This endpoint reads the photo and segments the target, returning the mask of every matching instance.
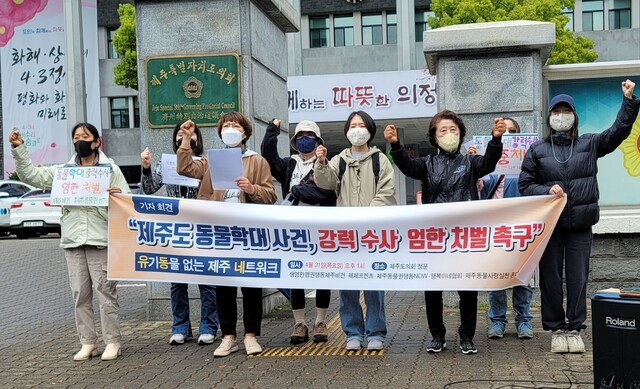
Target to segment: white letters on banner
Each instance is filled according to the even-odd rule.
[[[567,199],[545,196],[426,205],[363,207],[295,207],[217,202],[147,196],[111,195],[109,205],[109,279],[136,280],[283,288],[378,290],[480,290],[501,289],[529,282]]]

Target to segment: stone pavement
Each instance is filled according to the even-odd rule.
[[[306,352],[301,356],[279,356],[297,352],[275,352],[290,347],[288,340],[293,318],[285,306],[264,318],[260,342],[265,349],[263,356],[247,357],[240,342],[240,351],[225,358],[213,359],[213,351],[219,340],[212,346],[200,346],[192,341],[177,347],[168,345],[170,322],[146,322],[144,286],[134,283],[121,283],[119,287],[123,336],[123,355],[115,361],[104,362],[97,358],[83,362],[74,362],[71,357],[80,347],[74,327],[73,308],[62,251],[58,247],[58,239],[50,237],[30,240],[0,239],[0,372],[0,388],[361,388],[500,388],[504,387],[593,388],[591,335],[588,329],[585,338],[587,353],[558,355],[549,352],[550,334],[542,331],[538,309],[534,309],[534,339],[523,341],[517,339],[511,323],[506,337],[500,340],[487,340],[486,307],[481,305],[475,342],[479,352],[475,355],[463,355],[458,348],[456,329],[458,321],[456,309],[446,309],[448,347],[439,354],[429,354],[425,350],[431,338],[427,333],[423,295],[418,292],[387,292],[386,297],[388,336],[385,351],[379,355],[339,352],[322,355]],[[337,317],[337,293],[333,293],[330,315],[335,326],[340,326]],[[343,342],[343,335],[337,330],[330,339],[334,352]],[[308,320],[313,317],[313,300],[308,300]]]

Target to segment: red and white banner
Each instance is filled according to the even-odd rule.
[[[155,281],[279,288],[378,290],[485,290],[500,289],[529,283],[567,199],[546,196],[424,205],[365,207],[298,207],[232,203],[130,195],[111,195],[109,205],[109,279]]]
[[[70,134],[67,128],[67,94],[65,60],[65,46],[63,0],[31,0],[27,1],[4,1],[7,5],[0,8],[0,15],[3,31],[0,35],[0,51],[2,86],[3,134],[4,140],[13,128],[19,129],[34,163],[48,165],[66,163],[72,150],[66,150]],[[83,0],[82,5],[83,35],[85,51],[85,79],[87,91],[87,109],[88,121],[100,128],[100,105],[96,0]],[[4,141],[4,178],[15,171],[15,163],[11,155],[9,142]]]
[[[437,111],[436,84],[436,76],[431,75],[425,70],[412,70],[406,71],[336,74],[304,76],[292,76],[287,78],[289,122],[297,123],[303,120],[312,120],[318,122],[345,121],[352,111],[361,110],[366,112],[376,119],[422,118],[434,116]]]

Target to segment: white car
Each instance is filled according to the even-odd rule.
[[[10,219],[10,223],[11,233],[16,235],[20,239],[24,239],[50,233],[60,233],[60,221],[62,214],[62,206],[51,205],[51,192],[37,189],[25,194],[13,202],[11,206]]]
[[[12,202],[17,198],[30,191],[36,189],[34,186],[19,181],[11,180],[0,180],[0,235],[8,235],[10,232],[10,207]]]

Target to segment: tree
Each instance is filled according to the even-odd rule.
[[[137,90],[138,86],[137,58],[136,43],[135,8],[132,4],[127,3],[119,4],[118,11],[120,22],[120,27],[115,31],[113,41],[114,48],[120,57],[120,61],[114,68],[114,83]]]
[[[594,48],[594,42],[586,37],[576,36],[565,27],[569,20],[568,16],[562,14],[563,8],[573,9],[575,0],[431,0],[431,9],[436,15],[429,18],[429,25],[433,28],[437,28],[457,24],[477,23],[482,22],[514,20],[529,20],[551,22],[556,25],[556,42],[549,56],[547,64],[560,64],[590,62],[596,61],[598,55]]]

